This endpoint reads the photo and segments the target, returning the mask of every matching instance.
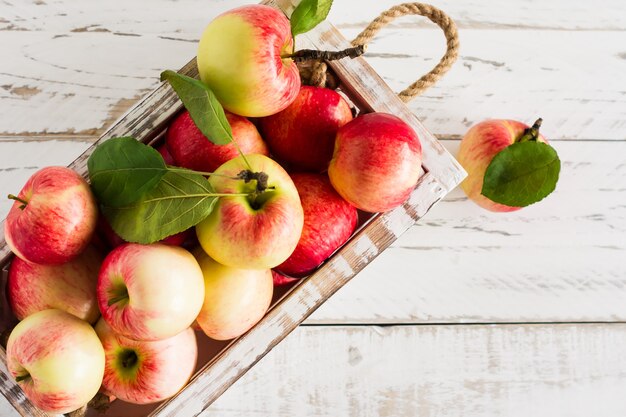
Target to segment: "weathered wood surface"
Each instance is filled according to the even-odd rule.
[[[552,0],[536,4],[517,0],[502,7],[486,1],[458,2],[449,0],[435,3],[456,19],[461,29],[461,52],[458,64],[439,84],[412,103],[411,107],[431,131],[444,137],[461,136],[470,125],[487,117],[508,117],[530,120],[540,114],[546,120],[545,132],[550,138],[625,139],[625,82],[622,76],[626,68],[623,46],[626,42],[626,15],[620,0],[605,1],[598,7],[579,1]],[[0,5],[3,54],[12,58],[0,62],[0,99],[3,104],[0,120],[0,133],[99,133],[138,98],[154,87],[162,68],[180,68],[195,52],[195,41],[211,16],[246,1],[148,1],[73,2],[65,0],[50,0],[30,3],[19,0],[7,0]],[[439,30],[423,18],[407,17],[399,20],[370,46],[367,59],[394,89],[399,90],[432,67],[444,51],[444,40]],[[369,20],[395,1],[363,0],[357,8],[349,1],[338,1],[330,18],[351,39]]]
[[[488,214],[464,199],[462,192],[454,192],[421,222],[316,312],[307,323],[436,323],[546,321],[624,321],[625,311],[626,174],[625,127],[626,6],[621,0],[590,2],[554,0],[537,3],[514,0],[502,5],[476,0],[461,2],[451,0],[433,2],[456,19],[461,35],[461,56],[455,67],[440,83],[409,105],[430,131],[445,139],[459,138],[471,124],[491,116],[532,120],[538,113],[546,119],[544,134],[553,139],[565,163],[557,193],[538,205],[511,215]],[[277,347],[210,409],[213,416],[284,415],[362,415],[623,416],[624,364],[624,329],[622,324],[529,326],[420,326],[392,327],[403,336],[374,337],[379,327],[305,327]],[[153,0],[96,2],[7,0],[0,3],[0,169],[0,195],[16,191],[37,166],[68,163],[85,150],[91,141],[141,96],[154,87],[161,69],[181,67],[195,52],[195,41],[210,16],[246,1]],[[443,35],[424,18],[400,18],[371,45],[366,58],[396,92],[434,65],[444,50]],[[397,2],[389,0],[337,1],[330,20],[350,39],[383,9]],[[346,352],[355,345],[368,366],[356,370]],[[460,357],[477,368],[451,365]],[[454,153],[459,141],[442,141]],[[0,199],[0,218],[10,207]],[[388,371],[403,383],[384,377]],[[0,401],[0,416],[8,415]],[[424,359],[415,364],[415,351]]]
[[[623,393],[626,364],[626,325],[564,325],[348,327],[300,327],[219,399],[202,417],[224,416],[323,417],[339,416],[368,417],[432,417],[436,416],[507,417],[587,417],[591,416],[622,417],[626,414],[626,398]]]

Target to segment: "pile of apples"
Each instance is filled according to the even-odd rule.
[[[5,240],[16,256],[10,265],[7,296],[19,322],[10,334],[7,347],[8,368],[29,399],[46,412],[65,413],[81,408],[99,391],[112,398],[139,404],[158,402],[177,394],[195,371],[198,352],[195,329],[216,340],[230,340],[246,332],[263,317],[270,305],[274,286],[308,276],[353,235],[360,212],[384,212],[404,203],[421,175],[421,146],[415,131],[400,119],[390,114],[370,113],[354,117],[351,107],[339,92],[324,88],[302,86],[295,62],[281,56],[294,50],[287,17],[273,8],[255,5],[235,9],[216,18],[207,28],[199,45],[198,64],[202,81],[210,87],[224,107],[235,143],[215,145],[200,131],[188,111],[181,112],[168,127],[165,142],[158,149],[168,165],[207,173],[211,185],[221,196],[209,216],[192,229],[148,245],[122,241],[99,213],[99,204],[86,181],[69,168],[47,167],[34,174],[17,196],[5,223]],[[236,177],[248,168],[265,175],[265,189],[253,199],[243,193],[254,184]]]

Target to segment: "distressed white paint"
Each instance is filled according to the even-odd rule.
[[[219,399],[203,416],[237,417],[262,416],[287,417],[297,416],[412,417],[453,416],[500,417],[623,417],[626,413],[626,398],[623,393],[626,364],[626,324],[607,325],[521,325],[475,326],[335,327],[300,327]]]
[[[506,117],[529,120],[541,115],[546,121],[544,131],[551,138],[626,139],[624,94],[626,82],[621,75],[625,70],[626,19],[622,3],[616,0],[604,2],[598,7],[579,1],[552,0],[537,5],[515,0],[502,7],[486,1],[459,2],[449,1],[434,3],[455,17],[460,25],[461,47],[459,63],[441,82],[411,104],[412,109],[433,133],[449,137],[462,135],[470,125],[489,117]],[[100,131],[134,101],[155,86],[161,69],[181,67],[195,52],[195,42],[207,21],[223,10],[247,2],[186,0],[181,2],[153,1],[72,2],[65,0],[47,1],[38,6],[15,1],[0,3],[3,54],[12,58],[0,61],[0,133],[38,132],[89,133]],[[398,91],[431,68],[445,49],[443,35],[423,18],[408,17],[399,20],[370,46],[367,59],[392,87]],[[365,0],[356,9],[349,1],[337,2],[331,16],[348,38],[356,35],[368,20],[393,2]],[[593,18],[588,18],[589,8],[593,9]]]
[[[456,191],[361,274],[319,309],[308,323],[373,323],[625,320],[626,270],[624,262],[626,167],[624,143],[626,136],[624,94],[626,5],[617,0],[593,4],[583,1],[507,2],[506,7],[486,1],[461,2],[451,0],[433,2],[454,17],[460,28],[461,56],[458,64],[440,83],[410,105],[430,131],[445,137],[459,137],[474,122],[490,117],[511,117],[530,121],[538,113],[546,119],[544,131],[549,138],[590,139],[598,142],[555,142],[564,162],[562,179],[554,196],[517,214],[497,215],[480,210]],[[277,348],[212,408],[214,415],[295,415],[294,409],[310,415],[552,415],[625,415],[622,391],[614,391],[624,386],[624,331],[621,325],[486,327],[462,326],[411,327],[405,333],[366,327],[359,330],[305,327]],[[20,142],[24,136],[0,137],[0,170],[0,196],[20,186],[37,165],[66,164],[88,147],[88,136],[102,130],[155,84],[162,68],[179,68],[196,51],[193,42],[210,16],[244,1],[185,0],[82,2],[55,0],[28,2],[13,0],[0,3],[0,43],[4,55],[0,63],[0,132],[38,134],[61,132],[78,138],[80,143]],[[371,45],[367,59],[396,91],[429,69],[444,51],[442,35],[422,18],[403,18]],[[389,0],[362,0],[356,8],[348,1],[336,1],[331,19],[350,38],[380,11],[396,2]],[[445,141],[445,146],[454,151],[459,142]],[[354,366],[360,354],[367,366]],[[9,208],[0,201],[0,214]],[[417,351],[423,361],[413,362]],[[489,373],[479,373],[485,363]]]

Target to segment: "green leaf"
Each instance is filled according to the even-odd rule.
[[[524,207],[537,202],[549,195],[556,187],[560,171],[560,161],[555,149],[545,143],[533,141],[514,143],[497,154],[492,160],[485,173],[482,191],[483,195],[495,202],[514,207]]]
[[[126,241],[145,244],[153,243],[172,235],[183,231],[199,223],[209,215],[219,197],[208,195],[214,192],[207,179],[201,175],[191,172],[183,172],[178,170],[167,172],[155,188],[138,201],[126,207],[103,207],[103,213],[116,233]]]
[[[311,30],[320,23],[325,20],[332,6],[332,0],[302,0],[293,12],[290,19],[292,36],[294,37],[299,34],[305,33]]]
[[[113,207],[118,207],[130,204],[136,201],[156,186],[162,176],[166,173],[167,169],[162,157],[157,150],[130,137],[120,137],[108,140],[97,147],[89,158],[88,163],[88,170],[92,188],[97,199],[101,204]]]
[[[175,72],[170,70],[165,70],[161,75],[161,81],[167,80],[176,92],[186,108],[189,112],[192,119],[200,131],[213,143],[217,145],[224,145],[229,143],[233,140],[232,129],[227,119],[223,108],[214,94],[207,85],[196,79]]]

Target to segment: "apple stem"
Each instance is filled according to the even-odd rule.
[[[23,203],[19,208],[23,211],[28,204],[28,201],[27,201],[12,194],[7,195],[8,199],[9,199],[17,201]]]
[[[126,294],[111,298],[108,302],[108,306],[111,306],[121,301],[128,299],[128,295],[126,292]]]
[[[338,51],[323,51],[308,49],[303,49],[287,55],[281,55],[281,58],[285,59],[289,58],[296,62],[302,62],[312,60],[320,60],[331,61],[341,59],[346,57],[353,58],[363,55],[366,50],[366,45],[360,45],[353,47]]]
[[[256,179],[257,183],[255,193],[259,194],[264,192],[268,187],[268,182],[269,178],[267,174],[263,172],[253,172],[250,170],[243,170],[238,175],[238,179],[242,179],[246,183]]]
[[[532,127],[525,129],[521,136],[516,140],[516,142],[537,141],[539,134],[539,130],[541,126],[542,122],[542,118],[538,118],[535,122]]]
[[[14,379],[19,383],[20,382],[31,378],[30,374],[25,374],[23,375],[18,376]]]

